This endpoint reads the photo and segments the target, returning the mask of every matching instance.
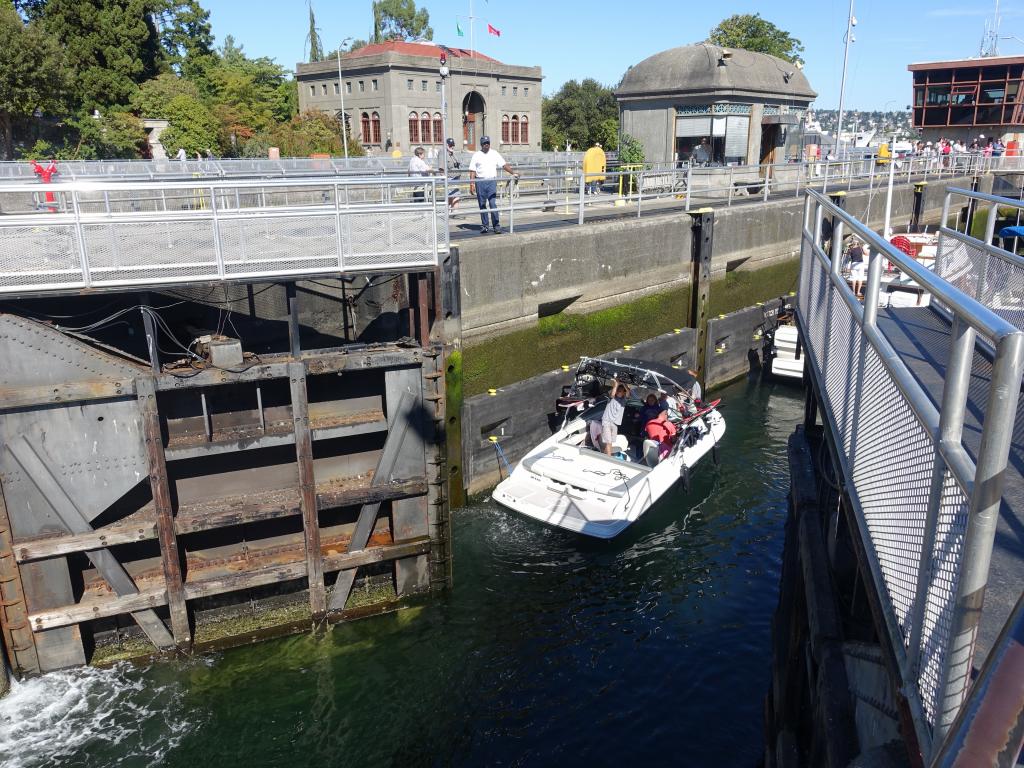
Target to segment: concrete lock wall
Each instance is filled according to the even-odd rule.
[[[499,335],[536,322],[539,316],[559,311],[586,312],[625,303],[644,295],[663,292],[688,282],[691,257],[691,216],[680,212],[637,219],[628,218],[460,243],[462,295],[462,338],[469,342]],[[716,208],[712,275],[715,280],[733,269],[753,269],[796,258],[804,200],[795,195],[781,199]],[[846,208],[876,228],[883,225],[886,189],[879,169],[874,190],[855,190],[845,195]],[[969,186],[970,179],[962,178],[929,182],[924,191],[924,222],[937,222],[948,186]],[[913,208],[913,185],[895,185],[891,213],[896,226],[908,224]],[[992,184],[991,177],[982,177],[982,189]]]

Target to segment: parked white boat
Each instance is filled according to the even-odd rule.
[[[690,397],[693,380],[685,372],[663,365],[634,360],[599,360],[582,357],[573,386],[560,401],[560,406],[569,408],[561,428],[529,452],[491,494],[497,502],[541,522],[599,538],[612,538],[634,522],[682,477],[688,483],[689,472],[703,457],[715,450],[725,431],[725,420],[718,411],[719,399],[707,404]],[[662,391],[678,401],[679,410],[669,409],[666,416],[675,429],[675,435],[662,443],[646,438],[642,417],[643,399],[629,398],[619,434],[627,439],[626,459],[605,454],[591,443],[590,422],[601,419],[608,401],[603,384],[612,380],[632,386],[634,396]]]

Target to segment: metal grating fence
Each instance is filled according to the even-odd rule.
[[[41,213],[34,210],[40,188],[36,184],[0,186],[0,209],[8,213],[0,218],[0,294],[110,287],[157,286],[168,283],[246,279],[275,279],[298,276],[435,267],[448,246],[447,206],[441,181],[432,178],[400,179],[231,182],[124,182],[56,184],[46,188],[52,196]]]
[[[993,541],[975,527],[969,512],[999,507],[990,482],[977,494],[973,485],[976,473],[989,478],[1006,464],[1022,364],[1021,334],[1012,325],[921,267],[818,193],[808,192],[802,240],[798,314],[810,364],[820,392],[865,549],[868,554],[888,630],[913,710],[920,713],[919,739],[924,746],[943,735],[965,695],[969,681],[971,648],[976,627],[961,611],[963,591],[983,590]],[[937,408],[894,350],[876,322],[882,258],[890,260],[928,290],[952,314],[951,351],[941,408]],[[990,374],[991,388],[1004,387],[1012,399],[988,397],[981,441],[994,446],[981,452],[975,464],[962,445],[963,414],[972,377],[971,368],[977,332],[997,350]],[[856,234],[871,245],[872,257],[864,306],[856,298],[825,247],[840,255],[844,233]],[[821,242],[822,219],[831,217],[834,242]],[[980,542],[983,557],[968,558],[969,542]],[[959,257],[972,264],[969,253]]]
[[[934,270],[940,276],[1020,329],[1024,330],[1024,258],[1017,254],[1024,249],[1024,238],[1014,235],[999,237],[1004,228],[1019,226],[1024,216],[1024,202],[967,190],[953,188],[947,191],[944,206],[943,225],[939,230],[939,239]],[[951,227],[950,212],[961,205],[968,214]],[[984,221],[984,235],[977,231]]]

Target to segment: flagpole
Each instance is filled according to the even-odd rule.
[[[473,12],[473,0],[469,0],[469,14],[470,36],[470,56],[472,59],[474,48],[474,30],[475,20]]]

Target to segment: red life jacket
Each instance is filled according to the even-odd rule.
[[[672,421],[653,419],[648,421],[645,427],[646,433],[649,439],[655,440],[660,443],[669,441],[676,433],[676,428]]]

